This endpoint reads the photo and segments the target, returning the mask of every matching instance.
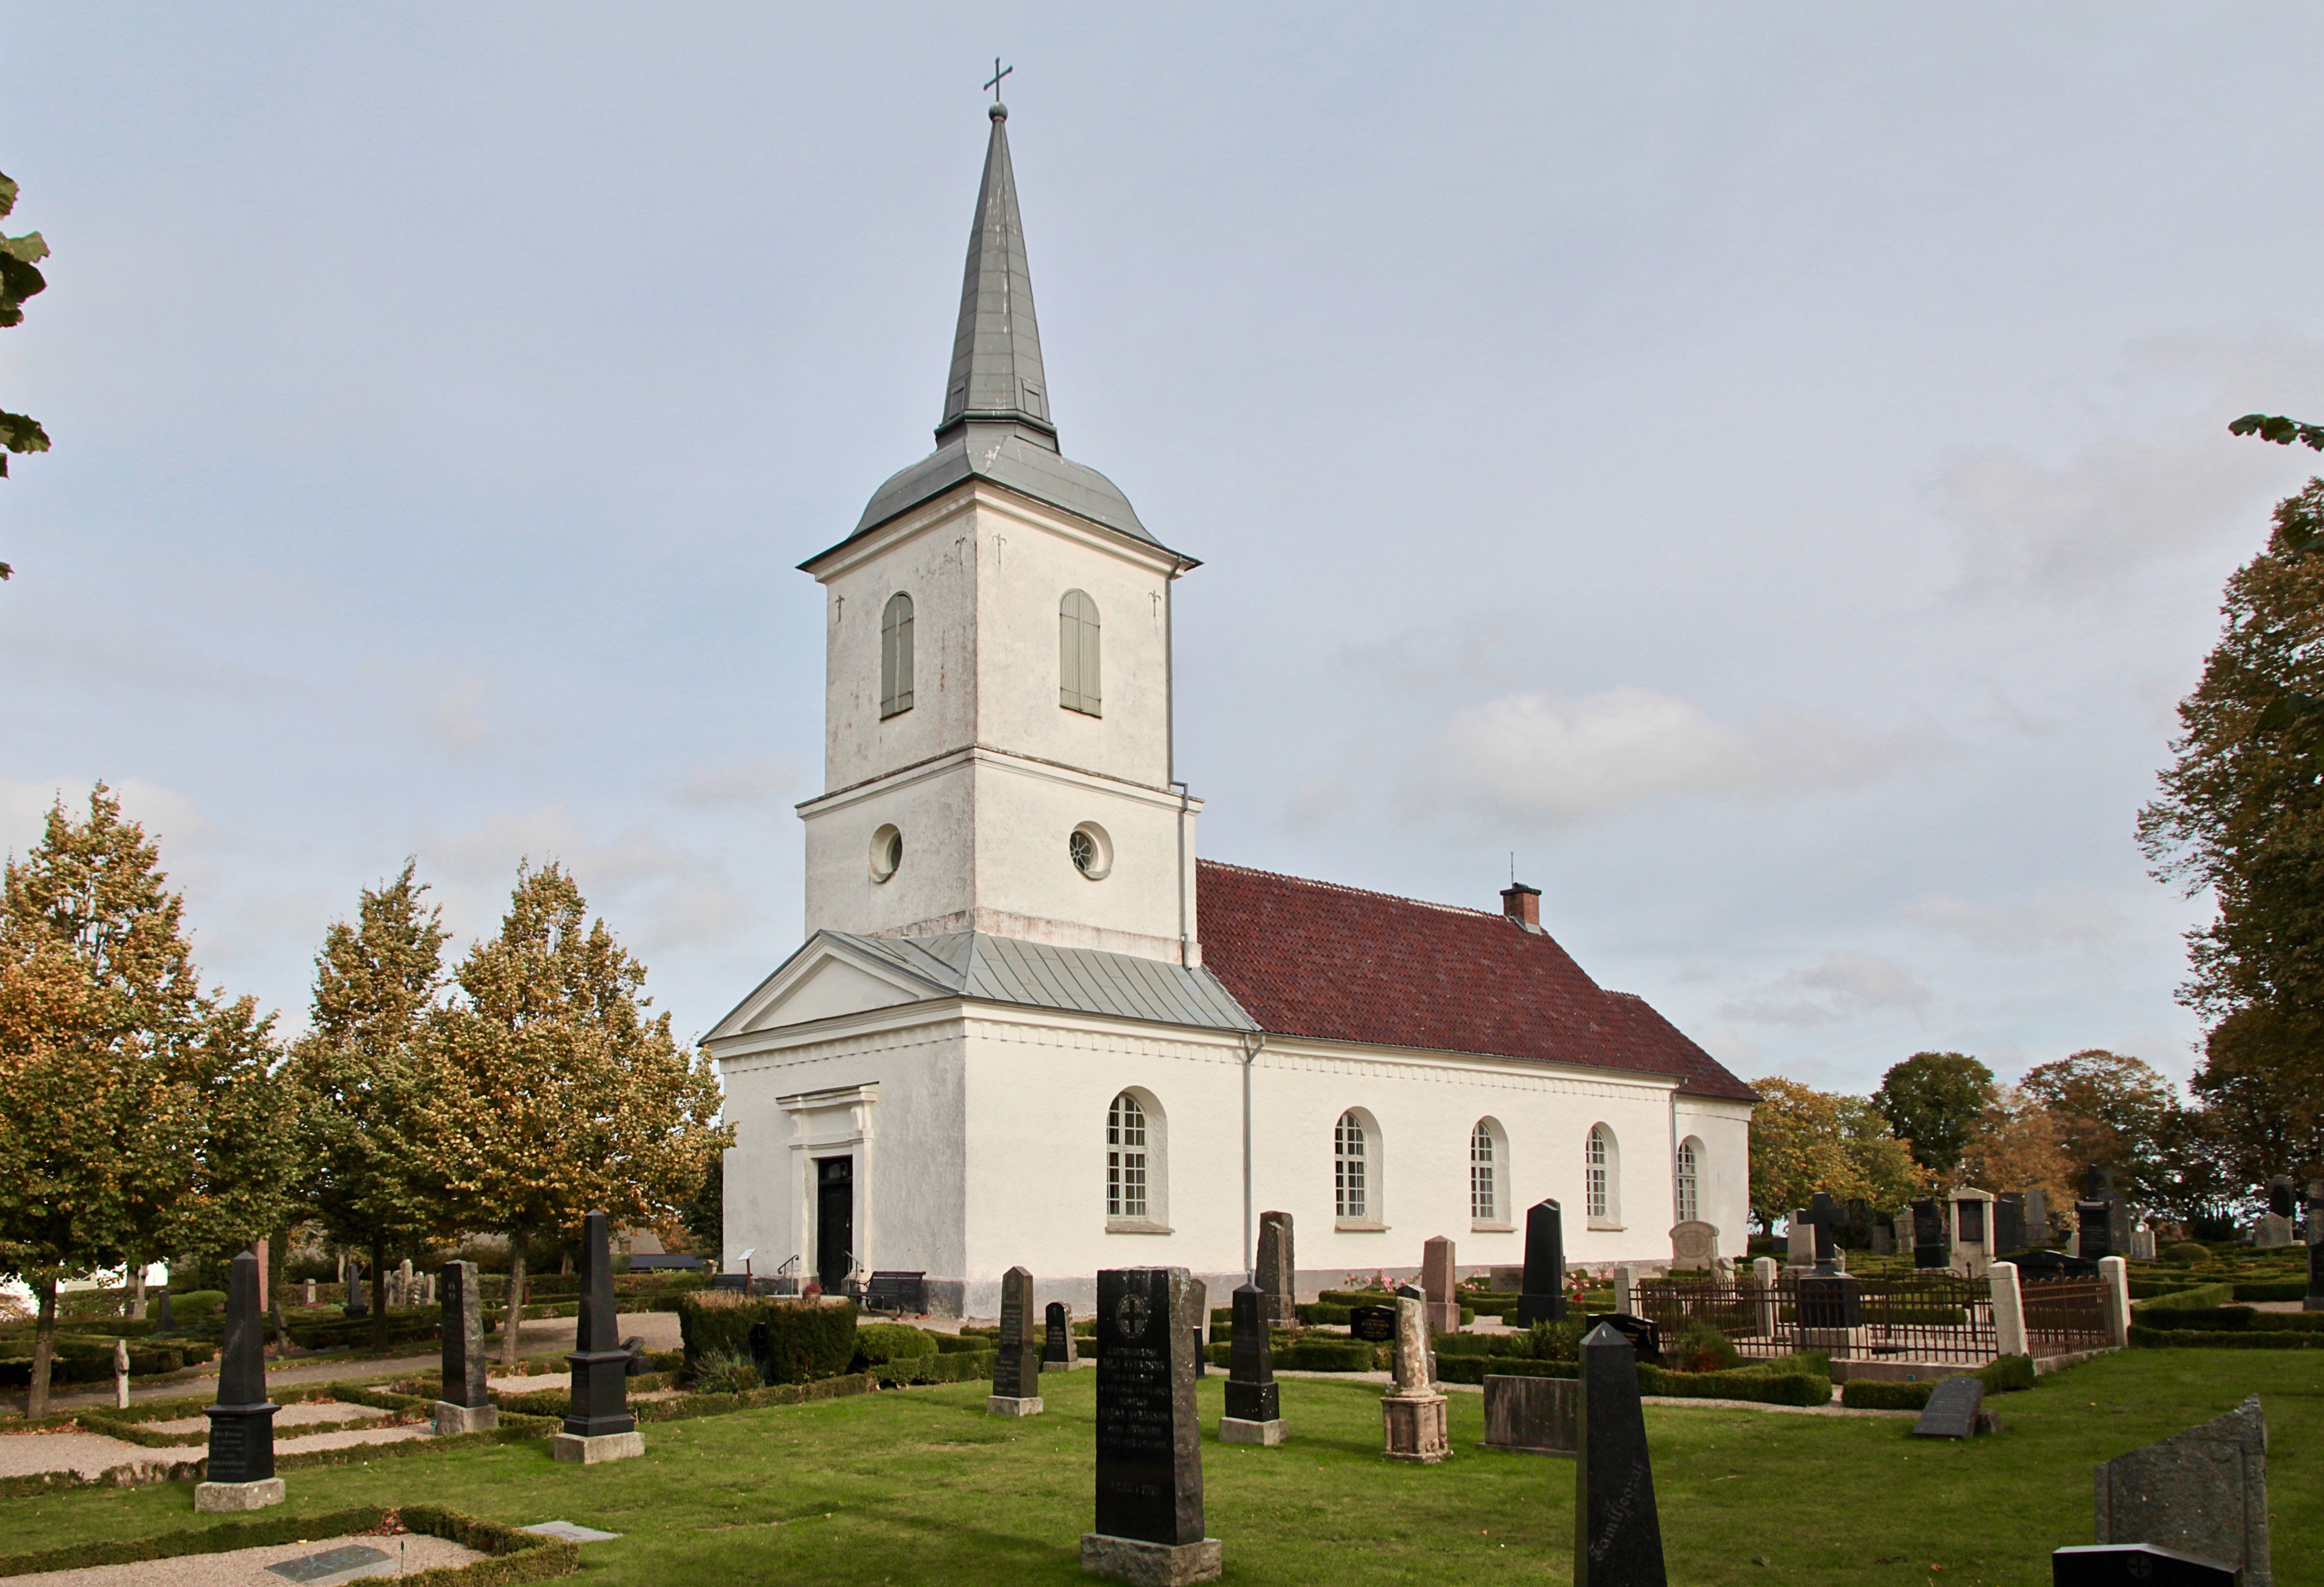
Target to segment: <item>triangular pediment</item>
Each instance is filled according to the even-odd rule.
[[[705,1040],[733,1037],[920,1001],[951,994],[954,989],[910,972],[881,955],[866,951],[837,934],[817,933],[710,1031]]]

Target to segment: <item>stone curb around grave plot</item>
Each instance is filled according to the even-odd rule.
[[[1735,1399],[1641,1395],[1641,1402],[1648,1406],[1723,1408],[1847,1417],[1918,1416],[1918,1411],[1860,1408],[1837,1405],[1806,1407]],[[1286,1370],[1275,1371],[1275,1378],[1386,1385],[1390,1379],[1389,1373],[1338,1373]],[[1435,1387],[1442,1393],[1482,1394],[1482,1386],[1439,1381]]]

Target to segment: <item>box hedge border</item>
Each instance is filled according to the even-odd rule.
[[[1940,1379],[1908,1382],[1867,1379],[1851,1380],[1842,1386],[1842,1404],[1853,1409],[1923,1410]],[[2034,1389],[2037,1379],[2031,1356],[2003,1357],[1981,1369],[1943,1376],[1974,1376],[1983,1381],[1988,1393],[2013,1392]]]
[[[2156,1328],[2135,1324],[2128,1332],[2132,1348],[2163,1349],[2310,1350],[2324,1349],[2324,1333],[2311,1330],[2264,1329],[2206,1330],[2188,1328]]]
[[[482,1587],[558,1578],[576,1573],[581,1564],[577,1544],[513,1528],[439,1506],[420,1504],[391,1510],[377,1507],[359,1507],[318,1515],[270,1517],[130,1540],[96,1539],[61,1547],[0,1556],[0,1577],[161,1560],[343,1536],[372,1536],[392,1519],[407,1532],[441,1537],[488,1555],[488,1558],[459,1566],[439,1567],[401,1578],[407,1582]]]

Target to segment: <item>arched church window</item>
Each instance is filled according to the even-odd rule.
[[[1591,1127],[1585,1148],[1585,1216],[1593,1223],[1610,1223],[1616,1219],[1618,1205],[1616,1191],[1618,1161],[1612,1132],[1601,1123]]]
[[[1472,1223],[1495,1224],[1506,1222],[1503,1199],[1506,1153],[1498,1124],[1492,1119],[1481,1119],[1473,1126],[1471,1140],[1471,1183]]]
[[[1094,716],[1101,715],[1100,623],[1097,604],[1084,591],[1068,590],[1060,602],[1060,704],[1065,708]]]
[[[1146,1111],[1136,1096],[1126,1092],[1116,1096],[1108,1112],[1106,1130],[1107,1153],[1106,1196],[1108,1219],[1147,1219],[1149,1215],[1148,1155],[1148,1123]]]
[[[884,719],[912,709],[914,698],[913,603],[908,594],[897,591],[887,603],[882,618],[881,670],[881,716]]]
[[[1352,1111],[1343,1113],[1334,1128],[1334,1151],[1335,1213],[1339,1219],[1368,1220],[1371,1215],[1368,1167],[1368,1133],[1363,1121]]]
[[[1690,1137],[1679,1148],[1676,1165],[1676,1207],[1678,1222],[1700,1221],[1699,1175],[1699,1141]]]

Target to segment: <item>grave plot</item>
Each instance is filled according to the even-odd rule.
[[[484,1563],[492,1556],[443,1537],[400,1534],[340,1536],[263,1545],[174,1559],[166,1567],[171,1587],[338,1587],[338,1583]],[[160,1568],[154,1562],[136,1562],[31,1573],[11,1579],[23,1587],[151,1587]]]

